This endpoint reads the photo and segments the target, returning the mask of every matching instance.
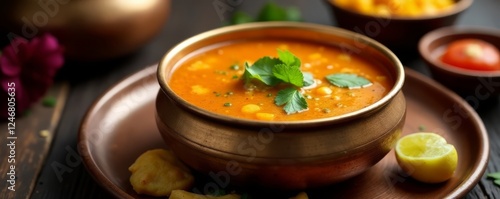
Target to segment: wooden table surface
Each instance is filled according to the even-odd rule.
[[[66,64],[59,74],[54,95],[61,96],[58,102],[65,105],[64,107],[55,107],[51,112],[39,107],[35,109],[36,113],[24,119],[19,119],[17,123],[31,129],[18,136],[18,181],[16,185],[16,192],[7,191],[7,187],[5,171],[7,152],[3,147],[0,151],[2,158],[2,186],[0,193],[0,198],[33,198],[54,199],[85,198],[109,198],[113,197],[97,184],[85,168],[77,151],[78,142],[77,137],[80,124],[84,115],[94,101],[109,88],[122,79],[150,65],[158,62],[162,56],[168,49],[182,40],[201,32],[222,26],[227,20],[230,10],[220,18],[213,4],[233,2],[233,9],[239,9],[255,15],[260,7],[266,1],[222,0],[179,0],[172,2],[171,12],[168,20],[161,32],[151,41],[134,53],[121,58],[92,64],[72,62]],[[485,173],[500,172],[500,98],[498,97],[484,107],[476,110],[481,117],[488,131],[490,142],[490,159]],[[458,25],[465,25],[488,26],[500,29],[500,0],[476,0],[470,9],[459,18]],[[279,5],[293,5],[298,7],[302,13],[305,21],[319,24],[336,25],[323,1],[275,0]],[[466,198],[500,198],[500,187],[494,185],[491,180],[483,176],[479,183],[467,194]],[[429,75],[427,68],[417,54],[401,56],[403,64],[424,74]],[[2,136],[2,144],[7,143],[6,136]],[[49,130],[43,133],[40,129]]]

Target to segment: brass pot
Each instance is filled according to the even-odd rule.
[[[18,35],[29,39],[44,32],[48,32],[54,35],[64,47],[66,57],[70,59],[88,61],[93,61],[114,58],[128,54],[141,47],[159,33],[167,20],[170,9],[170,0],[53,0],[38,1],[34,0],[18,0],[0,3],[1,18],[0,23],[8,33],[7,37]]]
[[[158,128],[166,143],[182,161],[195,170],[205,174],[212,178],[219,188],[224,188],[229,185],[251,186],[255,185],[277,189],[302,189],[323,186],[342,181],[362,173],[378,162],[392,149],[402,130],[406,113],[406,103],[401,90],[404,80],[404,70],[399,60],[390,50],[373,40],[361,35],[335,27],[304,23],[290,22],[264,22],[225,27],[209,31],[187,39],[171,49],[161,60],[157,74],[161,88],[156,100],[156,120]],[[176,64],[195,50],[218,43],[250,39],[256,38],[286,38],[323,43],[327,45],[336,45],[374,61],[381,63],[395,80],[393,89],[379,101],[363,109],[343,115],[329,118],[300,121],[283,121],[269,122],[240,119],[212,113],[196,107],[185,101],[173,92],[168,84],[170,75]]]

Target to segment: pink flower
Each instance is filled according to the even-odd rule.
[[[57,72],[62,66],[64,62],[63,51],[56,38],[49,34],[45,34],[38,37],[36,37],[28,41],[23,38],[18,37],[11,41],[11,44],[5,47],[0,55],[0,82],[2,86],[1,95],[4,102],[2,106],[4,107],[1,111],[1,116],[7,117],[7,104],[9,85],[16,84],[10,87],[15,89],[15,95],[16,113],[21,113],[30,107],[42,97],[53,83],[53,79]]]

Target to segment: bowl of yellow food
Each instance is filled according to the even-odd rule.
[[[384,0],[326,0],[327,5],[331,8],[333,17],[339,27],[354,31],[377,40],[387,46],[397,54],[401,52],[417,52],[417,47],[419,39],[425,34],[430,31],[441,27],[453,25],[461,14],[469,8],[472,4],[473,0],[411,0],[406,1]]]
[[[358,35],[353,32],[330,26],[296,22],[259,22],[218,28],[189,38],[170,49],[160,61],[157,72],[160,89],[157,96],[155,114],[157,127],[167,145],[183,163],[195,171],[214,179],[220,189],[230,185],[241,186],[254,186],[284,190],[294,190],[320,187],[343,181],[362,173],[380,161],[394,146],[401,133],[406,115],[406,102],[401,90],[404,80],[404,69],[396,55],[383,45],[370,38]]]

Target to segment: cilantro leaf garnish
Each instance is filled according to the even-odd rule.
[[[491,173],[487,174],[488,179],[489,178],[491,178],[495,181],[493,181],[495,185],[496,184],[498,186],[500,186],[500,172],[495,172],[497,173]]]
[[[301,21],[302,19],[300,11],[295,7],[287,7],[281,6],[277,4],[272,1],[268,1],[263,7],[262,6],[259,12],[257,17],[257,21]]]
[[[231,17],[228,23],[230,25],[246,23],[258,21],[303,21],[301,12],[298,7],[292,6],[284,7],[286,6],[281,6],[277,4],[272,1],[268,1],[266,4],[262,5],[259,11],[255,17],[252,16],[240,10],[236,10]]]
[[[372,83],[367,79],[363,77],[359,76],[355,74],[341,73],[335,73],[337,74],[333,74],[326,76],[326,79],[332,84],[339,87],[344,88],[355,89],[367,87],[372,85]]]
[[[301,70],[300,69],[301,61],[294,55],[291,52],[287,51],[283,51],[278,49],[278,53],[279,59],[283,64],[277,64],[273,69],[273,73],[275,77],[283,81],[283,82],[292,84],[298,87],[302,87],[303,85],[303,74]]]
[[[314,80],[313,74],[308,72],[303,72],[303,86],[307,87],[308,86],[313,85],[315,83]]]
[[[307,103],[305,99],[297,89],[304,86],[305,79],[300,67],[301,63],[300,59],[288,51],[284,51],[278,50],[278,58],[273,58],[266,56],[259,59],[251,66],[246,63],[245,66],[245,70],[243,77],[245,84],[249,84],[255,81],[264,83],[265,85],[272,86],[280,85],[281,86],[289,86],[283,90],[279,91],[275,99],[275,104],[279,106],[285,105],[284,109],[287,114],[295,113],[307,109]]]
[[[273,69],[273,73],[275,77],[281,80],[285,83],[289,83],[298,87],[302,87],[303,85],[303,74],[298,67],[292,65],[282,64],[276,64]]]
[[[495,172],[497,173],[491,173],[487,174],[488,179],[489,178],[498,179],[500,180],[500,172]]]
[[[286,65],[290,66],[294,66],[298,68],[300,67],[301,63],[300,59],[298,59],[295,55],[288,51],[283,51],[278,49],[278,54],[280,62],[281,61]]]
[[[253,17],[246,13],[242,11],[239,10],[234,12],[230,20],[230,24],[236,25],[234,24],[240,24],[252,22],[254,21]]]
[[[249,66],[248,63],[245,63],[245,71],[243,75],[243,77],[245,80],[245,84],[248,84],[251,80],[255,79],[259,80],[267,85],[272,86],[276,85],[280,80],[276,78],[273,72],[273,67],[278,64],[282,63],[279,59],[273,58],[267,56],[261,58],[255,62],[252,66]]]
[[[277,93],[277,97],[275,99],[275,104],[279,106],[285,105],[284,109],[287,114],[291,114],[299,112],[305,110],[308,106],[306,101],[302,94],[296,89],[294,88],[288,88],[281,90]]]

